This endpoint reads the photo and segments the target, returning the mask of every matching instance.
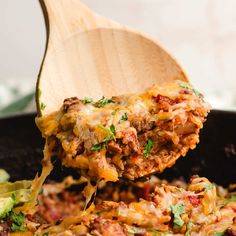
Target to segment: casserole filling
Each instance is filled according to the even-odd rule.
[[[205,178],[193,176],[189,185],[182,181],[178,181],[171,183],[152,177],[149,181],[141,182],[139,178],[162,172],[166,168],[171,167],[180,156],[185,156],[189,149],[194,149],[199,141],[199,133],[210,109],[208,104],[204,102],[203,96],[189,84],[179,81],[159,87],[154,86],[141,94],[132,94],[108,98],[103,97],[96,102],[89,98],[79,99],[75,97],[66,99],[60,110],[44,116],[36,118],[36,122],[46,140],[42,164],[43,168],[40,177],[36,176],[32,182],[8,183],[4,184],[7,198],[2,201],[8,207],[3,207],[1,212],[1,198],[0,202],[0,235],[17,232],[15,235],[35,235],[39,236],[58,235],[71,235],[124,236],[132,235],[143,236],[176,235],[212,235],[216,232],[220,235],[235,235],[235,194],[217,186],[211,183]],[[42,187],[46,178],[53,169],[53,157],[59,158],[64,166],[73,168],[78,170],[81,176],[77,181],[70,176],[61,183],[45,184],[42,192]],[[9,191],[9,186],[13,186],[14,191]],[[80,190],[73,190],[76,185]]]
[[[41,203],[45,206],[40,209],[36,215],[43,217],[47,214],[48,219],[51,224],[53,220],[56,225],[49,227],[40,227],[37,232],[40,235],[47,232],[51,235],[65,235],[65,231],[68,235],[105,235],[123,236],[136,235],[141,236],[170,235],[214,235],[235,235],[236,231],[235,213],[236,201],[235,193],[231,193],[219,186],[210,183],[208,179],[195,176],[193,176],[188,184],[183,181],[176,181],[169,183],[158,179],[154,177],[149,181],[143,183],[139,182],[132,184],[114,184],[99,190],[97,198],[94,203],[84,212],[80,194],[80,200],[78,195],[71,195],[77,198],[77,204],[75,209],[69,213],[65,214],[65,220],[59,223],[52,219],[53,213],[50,217],[50,207],[47,202],[49,194],[53,198],[60,195],[52,191],[49,184],[46,188],[49,192],[45,191],[45,196],[41,196]],[[61,210],[62,218],[65,211]],[[69,202],[67,199],[62,201]]]
[[[38,203],[33,214],[26,214],[18,212],[16,208],[1,218],[0,227],[0,235],[6,235],[10,232],[18,231],[17,235],[35,235],[39,236],[54,235],[58,235],[105,236],[109,235],[120,236],[128,236],[132,235],[143,236],[162,236],[166,235],[171,236],[205,235],[214,236],[218,235],[231,236],[235,235],[236,231],[235,213],[236,209],[236,199],[235,184],[225,189],[210,182],[205,178],[193,176],[188,184],[182,180],[177,180],[170,182],[153,177],[149,180],[144,182],[138,182],[108,183],[98,188],[96,199],[87,210],[85,210],[86,200],[81,193],[82,185],[76,180],[71,177],[67,177],[62,183],[49,183],[44,185],[38,199]],[[3,234],[3,230],[8,233]]]
[[[102,180],[115,182],[121,177],[132,180],[158,172],[162,172],[166,168],[172,166],[180,156],[185,156],[189,149],[194,149],[199,141],[199,132],[202,127],[209,110],[209,105],[204,102],[202,95],[198,92],[189,84],[179,81],[160,87],[155,86],[140,94],[133,94],[115,97],[108,99],[104,97],[98,101],[94,102],[89,98],[85,98],[81,100],[75,97],[66,99],[60,110],[48,115],[36,118],[36,122],[43,135],[47,140],[53,154],[60,158],[63,165],[80,170],[81,175],[89,178],[95,181]]]

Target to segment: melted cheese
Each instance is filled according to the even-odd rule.
[[[103,142],[110,134],[107,130],[113,125],[116,131],[112,139],[115,143],[118,138],[123,146],[128,146],[130,141],[134,136],[138,143],[137,135],[137,131],[131,124],[131,120],[133,121],[149,117],[151,122],[156,123],[161,120],[170,120],[176,126],[180,124],[185,127],[172,131],[156,129],[156,136],[163,137],[170,140],[174,145],[178,146],[180,141],[179,135],[181,136],[186,130],[190,130],[195,135],[188,145],[173,156],[174,151],[170,151],[171,155],[175,158],[167,163],[162,160],[155,157],[156,165],[160,165],[155,170],[163,171],[167,166],[172,166],[180,154],[185,155],[188,149],[194,147],[198,141],[198,136],[199,130],[209,109],[202,99],[192,92],[182,93],[183,89],[177,82],[161,87],[155,86],[142,94],[133,94],[116,97],[113,102],[99,108],[91,104],[85,104],[79,103],[75,107],[68,111],[62,107],[60,111],[54,113],[49,115],[37,118],[36,122],[46,140],[44,153],[43,168],[41,176],[35,178],[32,188],[32,198],[30,203],[24,205],[21,209],[25,212],[30,212],[34,209],[38,195],[46,178],[50,173],[53,167],[51,162],[52,150],[58,147],[58,143],[60,143],[60,152],[63,165],[79,169],[87,181],[87,185],[83,191],[86,198],[86,206],[96,192],[97,185],[93,186],[90,180],[96,180],[98,185],[100,180],[116,182],[126,168],[124,165],[130,161],[131,169],[131,173],[133,165],[138,167],[142,161],[148,162],[149,159],[139,154],[144,151],[145,145],[135,154],[140,156],[136,163],[135,158],[125,155],[126,161],[123,161],[121,153],[117,153],[114,157],[114,162],[107,152],[106,148],[96,151],[91,151],[93,146]],[[85,229],[77,224],[86,214],[94,218],[93,214],[98,214],[108,217],[113,216],[125,223],[132,224],[136,224],[146,227],[157,227],[158,230],[164,231],[168,229],[167,222],[171,220],[169,205],[175,200],[172,190],[166,193],[167,186],[164,190],[165,196],[163,206],[168,214],[164,216],[161,208],[157,208],[154,202],[143,201],[131,203],[126,209],[122,209],[123,214],[118,214],[117,211],[111,210],[108,212],[100,212],[93,207],[77,216],[64,221],[58,226],[50,228],[50,232],[57,234],[64,231],[64,235],[68,227],[78,225],[80,231]],[[159,108],[158,96],[161,95],[164,100],[166,108]],[[202,214],[206,215],[213,210],[206,205]],[[198,109],[200,116],[191,114],[196,109]],[[82,142],[84,150],[81,152],[77,152]],[[121,121],[124,114],[126,114],[130,119]],[[190,120],[195,126],[186,124]],[[206,197],[206,204],[212,195]],[[151,174],[145,170],[143,175]],[[174,103],[179,100],[184,102]],[[151,157],[149,162],[154,161]],[[166,207],[168,202],[168,210]]]
[[[195,90],[187,89],[183,89],[178,82],[169,84],[162,87],[155,86],[140,94],[132,94],[114,97],[112,102],[98,108],[95,104],[85,104],[80,100],[75,98],[67,99],[60,110],[52,114],[37,118],[36,122],[42,133],[45,138],[51,138],[56,140],[56,144],[55,149],[59,150],[58,156],[62,159],[62,162],[65,166],[79,169],[85,176],[97,181],[101,179],[115,182],[121,177],[132,179],[145,176],[155,172],[160,172],[173,165],[180,155],[186,155],[187,151],[194,148],[199,140],[199,131],[202,126],[209,109],[203,100],[194,93]],[[155,147],[156,153],[153,152],[149,159],[144,156],[145,143],[141,139],[155,139]],[[107,143],[113,140],[113,150],[107,151]],[[110,126],[115,127],[115,134],[111,135]],[[169,145],[169,149],[164,147],[169,143],[173,143],[173,146]],[[145,122],[147,127],[149,126],[153,128],[145,128]],[[163,124],[157,123],[163,120]],[[184,133],[186,141],[183,140]],[[98,149],[96,145],[101,145]],[[94,145],[97,149],[93,149]]]
[[[212,184],[205,178],[193,178],[190,184],[186,189],[170,185],[162,184],[157,184],[152,180],[149,184],[156,186],[154,192],[149,196],[149,200],[140,200],[134,201],[128,204],[121,202],[116,202],[104,201],[100,204],[96,205],[92,204],[86,211],[82,211],[77,215],[64,220],[61,224],[44,229],[37,232],[41,236],[43,233],[48,232],[52,235],[65,235],[65,231],[70,235],[87,235],[93,227],[94,219],[98,222],[104,219],[111,220],[115,219],[114,222],[123,226],[125,224],[126,229],[135,225],[141,231],[146,232],[146,235],[154,235],[150,232],[159,232],[168,235],[167,231],[171,235],[185,235],[187,224],[190,226],[189,231],[190,235],[212,235],[216,232],[222,232],[229,227],[234,228],[233,223],[233,219],[235,215],[234,209],[236,202],[229,202],[227,206],[220,208],[221,202],[217,199],[215,186],[209,187]],[[173,225],[171,223],[173,220],[173,215],[171,212],[171,205],[175,205],[180,203],[184,205],[184,211],[180,216],[184,223],[183,227],[173,229]],[[206,212],[204,200],[209,201],[208,211]],[[140,183],[140,187],[143,188],[144,184]],[[182,184],[179,181],[177,185]],[[211,198],[207,199],[209,195]],[[194,199],[198,201],[195,201],[190,199]]]
[[[32,191],[31,195],[31,199],[26,203],[22,206],[15,209],[16,212],[20,212],[21,211],[25,213],[26,214],[33,214],[35,211],[35,207],[37,204],[38,195],[41,190],[46,179],[51,172],[53,168],[53,166],[51,162],[52,152],[49,145],[47,139],[46,142],[44,150],[44,155],[42,172],[40,177],[39,178],[37,174],[36,176],[32,183],[31,189]]]

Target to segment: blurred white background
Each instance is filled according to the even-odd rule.
[[[191,81],[199,90],[203,92],[214,108],[231,109],[236,108],[236,0],[184,0],[83,0],[83,2],[99,13],[117,21],[140,30],[155,37],[176,57],[187,73]],[[16,97],[33,91],[44,51],[46,39],[43,15],[38,0],[0,0],[0,106],[5,105],[12,101]]]

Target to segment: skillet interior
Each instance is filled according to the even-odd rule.
[[[185,158],[180,158],[173,168],[165,170],[163,174],[159,175],[161,178],[165,178],[169,180],[174,178],[181,177],[188,179],[191,175],[196,174],[207,177],[210,180],[218,184],[226,186],[231,183],[236,182],[235,168],[236,166],[236,141],[236,112],[213,110],[210,114],[202,132],[200,138],[201,142],[195,150],[190,152]],[[42,151],[44,143],[34,121],[36,114],[27,114],[18,116],[3,118],[0,119],[0,128],[1,132],[0,141],[0,167],[5,169],[11,174],[11,180],[22,179],[28,179],[33,178],[38,171],[40,171],[40,161],[43,156]],[[60,180],[65,176],[69,174],[78,175],[76,171],[62,168],[59,162],[57,162],[56,167],[50,177],[52,180]]]

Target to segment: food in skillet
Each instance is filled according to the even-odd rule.
[[[111,181],[115,182],[121,177],[131,180],[152,174],[156,172],[162,172],[166,167],[171,167],[180,156],[185,156],[189,149],[194,149],[199,140],[199,132],[202,127],[209,110],[209,105],[204,102],[202,95],[189,84],[179,81],[173,83],[164,85],[163,87],[155,86],[147,90],[141,94],[135,94],[113,97],[111,99],[103,98],[98,101],[94,102],[89,98],[85,98],[81,100],[75,97],[66,99],[60,110],[48,115],[36,118],[36,122],[43,135],[46,139],[52,153],[60,158],[66,167],[72,167],[80,170],[81,175],[96,181],[100,180]]]
[[[165,234],[188,233],[190,223],[199,224],[198,219],[192,220],[192,208],[185,203],[186,191],[195,194],[200,194],[200,198],[205,198],[200,193],[205,191],[204,187],[198,190],[187,190],[161,186],[154,188],[152,192],[145,194],[145,197],[124,198],[124,202],[109,197],[106,192],[109,186],[97,192],[95,203],[85,210],[99,187],[109,181],[115,182],[120,178],[132,180],[157,172],[161,172],[166,168],[172,166],[179,157],[186,155],[187,151],[194,148],[199,140],[199,132],[202,127],[209,110],[208,104],[204,102],[202,95],[189,84],[178,81],[161,87],[154,87],[141,94],[132,94],[108,99],[104,98],[94,103],[89,97],[82,100],[75,98],[66,99],[60,110],[46,116],[38,117],[36,121],[46,140],[44,152],[43,169],[40,177],[36,176],[29,187],[21,189],[13,183],[13,191],[4,190],[8,197],[9,204],[3,204],[2,214],[3,232],[26,231],[28,232],[20,235],[42,235],[108,235],[114,230],[114,235],[130,235],[132,230],[134,235],[152,235],[160,232]],[[72,180],[73,183],[82,183],[86,185],[82,193],[71,198],[69,193],[63,188],[63,184],[51,185],[51,189],[63,189],[58,195],[54,195],[55,199],[50,201],[50,196],[42,197],[42,204],[38,206],[38,195],[46,178],[53,168],[52,156],[60,157],[63,165],[79,169],[82,176],[78,181]],[[59,201],[54,213],[49,209],[48,214],[42,210],[48,202],[53,206],[58,196],[63,196],[65,202]],[[202,205],[198,204],[200,214],[205,213],[202,217],[206,220],[210,219],[215,213],[215,209],[203,210]],[[118,184],[117,196],[121,196],[119,192],[122,185]],[[55,219],[63,222],[54,227]],[[21,194],[16,195],[16,190],[28,198],[22,198]],[[120,215],[121,209],[125,210],[125,215]],[[213,191],[211,196],[215,196],[215,188],[212,187]],[[128,189],[124,194],[130,197]],[[147,191],[142,186],[140,192]],[[64,210],[60,213],[57,209],[63,209],[64,205]],[[212,198],[214,207],[216,199]],[[176,229],[175,224],[180,224]],[[231,226],[231,222],[225,228]],[[67,186],[71,185],[67,181]],[[196,226],[195,230],[200,230]],[[185,218],[180,217],[184,214]]]
[[[49,183],[44,185],[43,190],[39,196],[38,204],[35,209],[35,213],[26,215],[21,212],[17,212],[18,207],[14,206],[8,209],[4,216],[0,217],[1,221],[0,226],[0,235],[8,235],[9,232],[18,232],[18,235],[35,235],[39,236],[54,235],[88,235],[104,236],[108,235],[121,236],[126,236],[135,235],[139,236],[190,235],[210,235],[214,236],[225,235],[235,235],[236,231],[236,193],[233,184],[228,190],[211,183],[205,178],[193,176],[188,184],[182,180],[177,180],[169,183],[164,180],[160,180],[154,177],[145,182],[125,183],[110,183],[98,189],[95,201],[88,209],[84,211],[85,204],[85,199],[81,192],[81,185],[77,186],[77,181],[69,177],[61,183]]]

